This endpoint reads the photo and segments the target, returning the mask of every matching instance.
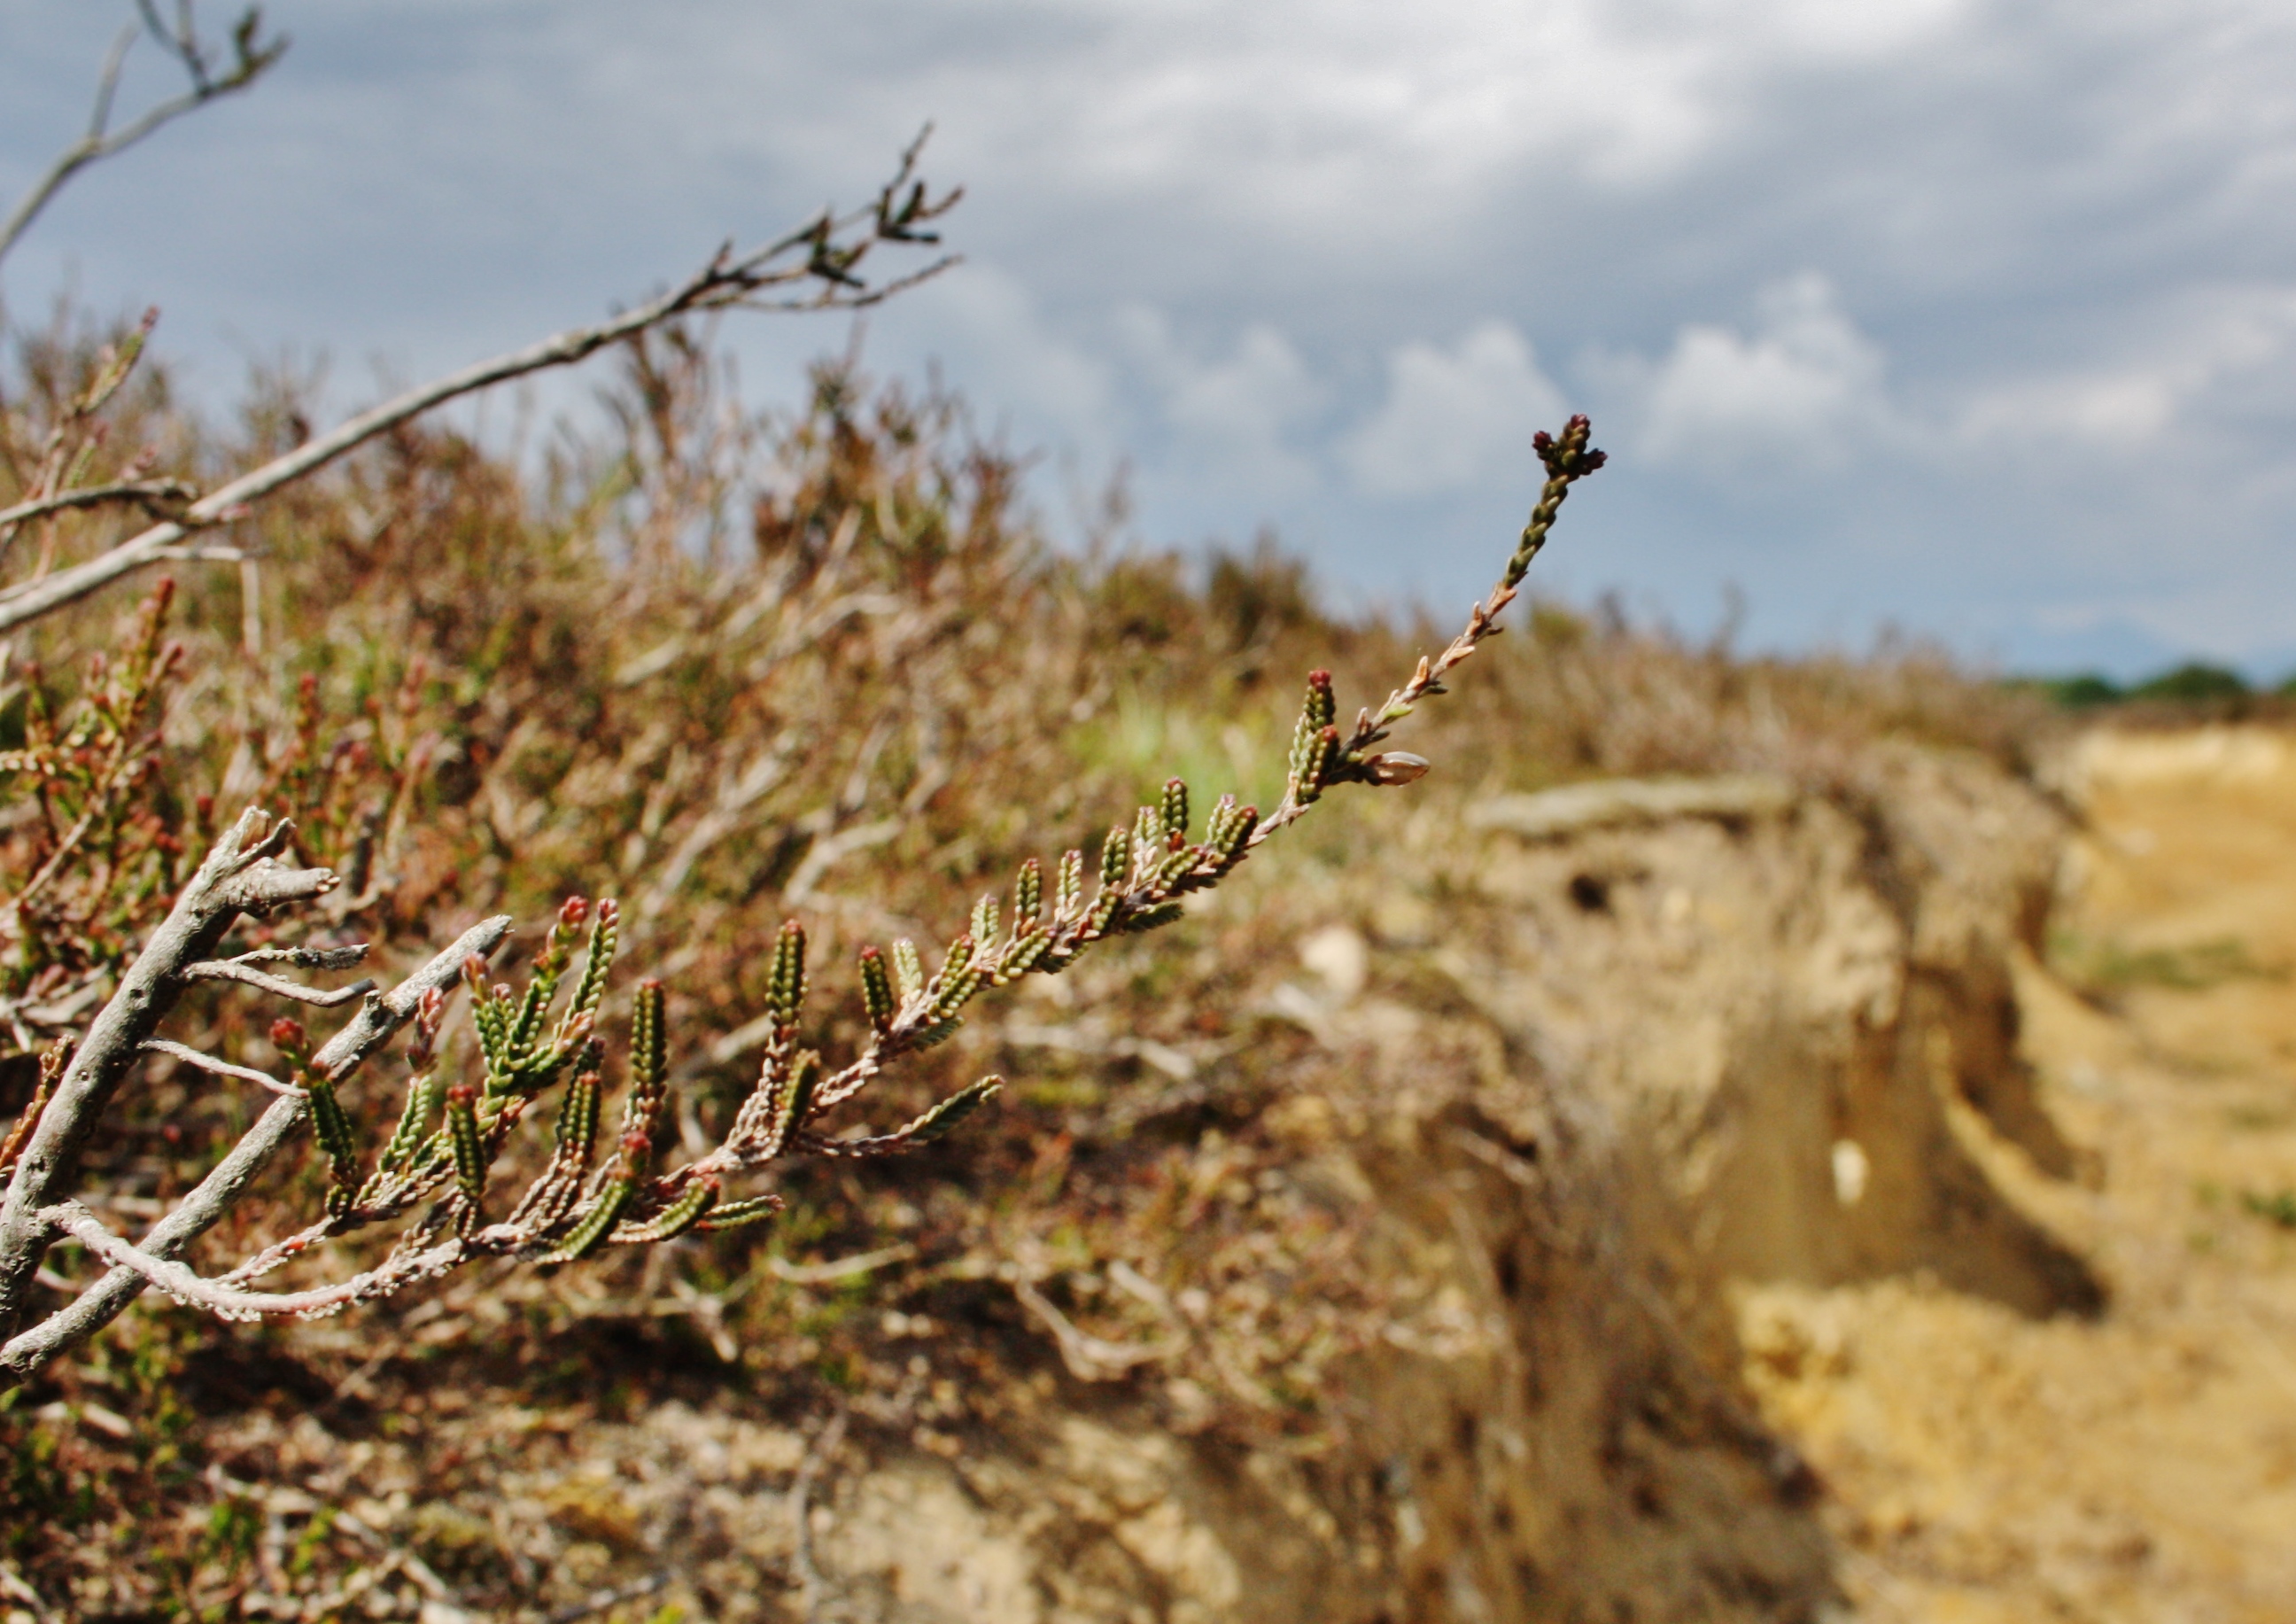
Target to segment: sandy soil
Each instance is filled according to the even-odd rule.
[[[2052,1180],[1962,1109],[1955,1129],[2021,1202],[2093,1259],[2112,1292],[2102,1318],[2034,1321],[1916,1278],[1828,1291],[1767,1285],[1740,1295],[1749,1376],[1770,1419],[1803,1447],[1831,1490],[1826,1514],[1846,1555],[1842,1576],[1861,1620],[2296,1621],[2296,734],[2214,727],[2179,734],[2090,734],[2069,758],[2065,787],[2090,824],[2071,855],[2049,964],[2021,967],[2025,1044],[2051,1111],[2085,1153],[2087,1176]]]

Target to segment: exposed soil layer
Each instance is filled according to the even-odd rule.
[[[1304,852],[1223,906],[1283,921],[1280,950],[1249,967],[1257,1043],[1282,1037],[1303,1058],[1277,1079],[1214,1062],[1175,1093],[1208,1110],[1155,1131],[1257,1137],[1266,1212],[1312,1216],[1320,1275],[1271,1249],[1268,1278],[1314,1307],[1336,1283],[1352,1305],[1311,1385],[1234,1362],[1238,1343],[1174,1255],[1059,1239],[964,1279],[1005,1351],[974,1365],[968,1406],[936,1324],[893,1279],[838,1308],[882,1322],[910,1379],[791,1401],[718,1366],[701,1299],[645,1284],[627,1350],[569,1340],[555,1387],[486,1374],[486,1345],[517,1341],[517,1308],[469,1279],[397,1318],[239,1339],[200,1382],[215,1481],[266,1520],[251,1534],[272,1594],[293,1586],[297,1531],[340,1505],[381,1616],[603,1616],[988,1624],[1478,1624],[1515,1620],[2286,1619],[2296,1567],[2296,1034],[2284,969],[2296,956],[2296,748],[2249,734],[2093,740],[2070,758],[2057,800],[1973,758],[1875,743],[1821,795],[1777,778],[1605,782],[1540,796],[1381,811],[1359,857]],[[1215,1423],[1207,1387],[1255,1392],[1254,1426]],[[342,1369],[292,1403],[293,1353]]]
[[[1277,999],[1331,1054],[1314,1087],[1270,1108],[1300,1177],[1357,1215],[1356,1267],[1391,1316],[1339,1383],[1332,1442],[1307,1459],[1172,1438],[1140,1384],[1046,1383],[1036,1409],[944,1460],[881,1449],[836,1481],[817,1558],[823,1596],[864,1618],[1461,1620],[1602,1618],[1827,1620],[1864,1592],[1856,1482],[1800,1452],[1801,1412],[1782,1402],[1778,1325],[1794,1305],[1936,1297],[1962,1316],[2048,1339],[2094,1333],[2109,1287],[2050,1214],[2096,1177],[2092,1149],[2061,1130],[2023,1054],[2016,967],[2039,947],[2067,820],[2041,796],[1973,759],[1879,748],[1852,790],[1820,798],[1764,780],[1598,785],[1475,809],[1464,837],[1453,812],[1393,832],[1378,885],[1329,892],[1335,919],[1300,941],[1302,972]],[[1731,1281],[1770,1282],[1744,1291],[1751,1367],[1732,1316]]]
[[[2296,1615],[2296,736],[2259,729],[2214,728],[2177,734],[2093,733],[2065,759],[2062,787],[2087,824],[2070,848],[2047,960],[2017,957],[2023,1051],[2039,1078],[2037,1099],[2090,1176],[2062,1180],[1970,1111],[1960,1126],[1994,1184],[2079,1251],[2110,1290],[2111,1311],[2101,1317],[2033,1319],[1923,1275],[1824,1290],[1775,1283],[1738,1292],[1747,1374],[1767,1418],[1807,1453],[1829,1489],[1823,1517],[1839,1541],[1841,1576],[1861,1616],[1879,1620],[2284,1620]]]

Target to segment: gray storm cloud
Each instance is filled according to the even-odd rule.
[[[1180,543],[1276,526],[1349,595],[1447,597],[1478,589],[1533,485],[1528,434],[1566,409],[1591,409],[1615,462],[1585,494],[1553,579],[1700,620],[1735,583],[1764,642],[1855,638],[1890,620],[2018,661],[2141,663],[2175,651],[2296,664],[2296,489],[2285,455],[2296,390],[2296,12],[2232,0],[1688,4],[1057,4],[1051,0],[859,0],[840,7],[607,4],[420,0],[363,7],[291,1],[272,10],[298,42],[277,81],[82,184],[11,262],[6,291],[20,314],[67,286],[100,309],[157,300],[197,393],[227,400],[247,357],[328,349],[348,403],[371,356],[401,377],[505,346],[656,287],[729,234],[753,235],[872,183],[918,123],[937,120],[932,168],[972,190],[952,226],[969,266],[873,318],[867,353],[884,370],[938,362],[988,421],[1088,471],[1130,464],[1144,536]],[[0,4],[0,185],[17,186],[78,125],[94,60],[127,8]],[[726,328],[761,400],[788,394],[796,365],[845,332],[762,319]]]

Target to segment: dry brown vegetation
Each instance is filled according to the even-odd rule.
[[[1431,626],[1335,619],[1283,554],[1063,554],[1033,521],[1016,457],[975,434],[958,401],[825,365],[798,411],[749,417],[719,388],[705,332],[675,329],[627,349],[606,434],[561,445],[537,479],[447,429],[407,425],[228,529],[248,564],[178,563],[172,603],[103,596],[17,636],[0,716],[11,747],[41,749],[43,717],[92,718],[79,750],[131,769],[101,861],[144,874],[111,916],[19,911],[4,972],[19,1021],[0,1111],[29,1101],[56,988],[102,983],[180,877],[186,833],[254,800],[296,816],[303,855],[344,871],[329,929],[406,966],[495,911],[522,921],[514,964],[568,892],[621,899],[626,964],[665,981],[687,1144],[713,1143],[753,1071],[775,926],[803,917],[826,982],[864,941],[954,937],[972,898],[1026,858],[1084,846],[1171,775],[1272,806],[1301,670],[1332,667],[1343,705],[1376,697],[1439,637]],[[377,1536],[340,1509],[390,1457],[398,1491],[448,1508],[472,1456],[535,1447],[535,1425],[578,1456],[581,1432],[674,1394],[734,1392],[756,1413],[958,1440],[1031,1380],[1158,1378],[1143,1390],[1177,1431],[1315,1448],[1332,1426],[1324,1373],[1411,1303],[1373,1300],[1347,1261],[1347,1211],[1288,1170],[1283,1103],[1320,1089],[1328,1058],[1268,1001],[1292,941],[1335,890],[1376,888],[1396,808],[1360,799],[1330,809],[1210,907],[1004,1004],[886,1087],[919,1106],[993,1064],[1016,1086],[955,1143],[882,1168],[812,1165],[783,1180],[784,1222],[541,1275],[487,1273],[322,1326],[239,1330],[148,1302],[86,1356],[10,1396],[1,1419],[0,1541],[34,1591],[86,1617],[224,1615],[250,1595],[325,1597],[378,1561]],[[1886,733],[2020,760],[2037,712],[1916,650],[1867,660],[1762,660],[1549,604],[1488,650],[1413,726],[1437,774],[1407,791],[1439,812],[1469,793],[1603,775],[1764,767],[1856,803],[1863,745]],[[250,1119],[245,1087],[156,1061],[89,1163],[90,1205],[127,1221],[167,1204]],[[199,426],[147,367],[114,402],[108,453],[138,475],[201,482],[303,434],[295,391],[271,384],[232,434]],[[441,1573],[467,1604],[513,1610],[573,1583],[442,1512],[391,1583]],[[17,356],[0,505],[37,477],[28,462],[100,366],[99,347],[60,327]],[[314,1151],[206,1243],[226,1259],[293,1227],[320,1203],[325,1161]],[[18,772],[5,882],[20,897],[56,847],[60,816]],[[192,1021],[210,1051],[269,1064],[268,1010],[218,995]],[[102,519],[67,511],[37,521],[43,559],[67,562],[102,544]],[[849,995],[812,1038],[844,1048],[862,1020]],[[394,1111],[375,1075],[348,1102],[370,1120]],[[151,690],[138,714],[97,701],[125,680]],[[138,656],[161,616],[180,652]],[[609,995],[606,1026],[627,1021],[628,980]]]

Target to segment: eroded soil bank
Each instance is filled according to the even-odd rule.
[[[1309,1465],[1214,1455],[1165,1439],[1111,1392],[1067,1390],[1037,1443],[941,1465],[886,1461],[850,1480],[837,1556],[855,1616],[904,1618],[2284,1620],[2296,1592],[2296,745],[2277,734],[2091,735],[2066,758],[2048,795],[1960,758],[1880,750],[1849,791],[1816,797],[1765,780],[1603,786],[1476,809],[1480,838],[1421,843],[1410,896],[1366,901],[1307,941],[1297,1005],[1334,1054],[1326,1090],[1287,1106],[1300,1158],[1364,1207],[1363,1267],[1424,1288],[1351,1379],[1342,1448]],[[936,1497],[973,1521],[947,1559],[952,1574],[1002,1552],[1002,1604],[957,1610],[888,1529],[949,1523],[919,1513]],[[1461,1059],[1463,1026],[1488,1038],[1480,1064]]]
[[[622,1313],[681,1333],[550,1379],[484,1388],[484,1351],[537,1309],[475,1279],[393,1316],[228,1344],[227,1375],[271,1395],[203,1422],[217,1489],[244,1507],[261,1583],[234,1603],[244,1615],[704,1619],[937,1624],[1472,1624],[1522,1620],[2285,1620],[2296,1581],[2296,747],[2259,733],[2092,738],[2044,790],[1972,758],[1874,743],[1819,784],[1761,776],[1595,783],[1531,797],[1421,802],[1218,905],[1281,926],[1281,949],[1236,968],[1256,1021],[1186,1058],[1100,1029],[1085,1003],[1020,1002],[977,1039],[1017,1075],[1054,1051],[1113,1078],[1103,1132],[1184,1135],[1265,1264],[1224,1296],[1202,1291],[1180,1234],[1054,1234],[961,1279],[892,1243],[860,1270],[798,1254],[765,1260],[905,1354],[909,1381],[797,1407],[760,1395],[707,1351],[728,1305],[651,1274]],[[362,1554],[337,1595],[296,1596],[298,1552],[321,1525]],[[1005,1351],[961,1369],[948,1358],[953,1315],[970,1312]],[[1231,1059],[1281,1041],[1299,1061],[1273,1072]],[[1219,1423],[1223,1393],[1250,1398],[1257,1431]],[[1232,1314],[1300,1344],[1254,1351]],[[324,1357],[345,1373],[279,1402]]]
[[[2091,735],[2066,758],[2062,783],[2086,822],[2071,846],[2046,969],[2021,954],[2016,985],[2039,1103],[2094,1175],[2065,1181],[1969,1124],[1990,1177],[2087,1259],[2112,1296],[2103,1317],[2034,1320],[1920,1275],[1831,1291],[1774,1284],[1738,1292],[1748,1374],[1767,1418],[1806,1452],[1829,1487],[1821,1516],[1838,1541],[1841,1579],[1863,1616],[1883,1620],[2285,1620],[2296,1611],[2296,739],[2259,728]]]
[[[880,1430],[808,1472],[802,1529],[757,1509],[752,1535],[693,1523],[693,1472],[654,1470],[727,1596],[751,1573],[796,1572],[811,1616],[912,1620],[1198,1620],[1838,1619],[1882,1596],[1863,1461],[1890,1475],[1858,1428],[1819,1425],[1822,1384],[1869,1381],[1883,1404],[1922,1405],[1926,1372],[1861,1362],[1847,1333],[1804,1331],[1874,1305],[1929,1300],[2013,1342],[2120,1335],[2113,1278],[2060,1210],[2095,1205],[2105,1146],[2062,1128],[2028,1054],[2019,968],[2037,964],[2070,820],[2044,795],[1975,760],[1877,746],[1852,779],[1821,795],[1769,778],[1611,783],[1427,812],[1390,838],[1381,873],[1331,890],[1270,1005],[1314,1033],[1328,1058],[1262,1119],[1292,1149],[1283,1176],[1337,1211],[1377,1334],[1339,1368],[1329,1431],[1311,1448],[1238,1448],[1171,1431],[1185,1397],[1142,1348],[1061,1330],[1062,1364],[1018,1393],[1003,1425],[920,1450]],[[754,1472],[709,1491],[726,1508],[781,1506],[794,1492]],[[1068,1270],[1063,1300],[1090,1304],[1128,1265]],[[623,1436],[659,1456],[658,1417]],[[1175,1345],[1210,1333],[1169,1309]],[[1971,1398],[1963,1372],[1939,1361],[1935,1378]]]

